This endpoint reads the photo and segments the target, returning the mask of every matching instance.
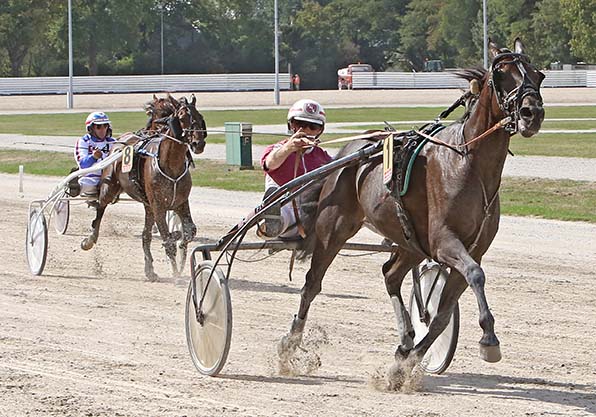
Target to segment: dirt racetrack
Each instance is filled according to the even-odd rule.
[[[396,341],[395,321],[379,269],[387,256],[338,257],[324,281],[323,292],[312,305],[305,343],[304,364],[319,354],[322,365],[313,373],[289,377],[277,373],[276,344],[288,329],[297,306],[306,265],[298,264],[291,282],[287,278],[289,253],[281,253],[260,262],[235,264],[231,286],[234,320],[232,346],[226,367],[218,378],[201,376],[193,367],[185,344],[184,325],[185,281],[170,279],[165,257],[157,240],[152,247],[161,281],[151,284],[144,279],[141,245],[142,210],[139,204],[123,203],[109,207],[97,248],[85,253],[78,246],[88,229],[93,213],[84,206],[73,207],[68,235],[60,236],[49,226],[49,256],[43,277],[29,275],[24,249],[28,201],[45,197],[56,183],[56,178],[25,177],[24,196],[19,196],[16,176],[0,175],[0,205],[4,211],[0,223],[0,414],[4,416],[229,416],[488,416],[587,416],[596,414],[596,378],[594,322],[596,315],[596,287],[594,279],[596,225],[504,217],[499,235],[482,263],[487,274],[487,291],[503,353],[503,361],[488,365],[479,358],[477,344],[481,334],[476,303],[470,290],[459,300],[462,314],[459,344],[453,363],[443,376],[423,376],[422,385],[407,392],[385,391],[382,386],[382,375],[391,364]],[[259,201],[259,194],[193,188],[191,208],[201,237],[218,238]],[[362,240],[377,242],[375,237],[363,232]],[[406,284],[403,295],[410,295]]]

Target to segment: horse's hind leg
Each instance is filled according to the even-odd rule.
[[[144,228],[142,234],[142,243],[144,254],[144,271],[147,278],[151,281],[155,281],[160,277],[155,273],[153,265],[153,259],[150,248],[151,244],[152,236],[152,231],[153,225],[155,221],[153,213],[150,206],[144,205],[145,213],[145,219]]]
[[[499,341],[494,331],[494,318],[489,308],[484,289],[485,283],[485,275],[483,270],[480,266],[469,254],[461,242],[456,239],[452,239],[449,244],[441,247],[437,252],[438,260],[452,266],[464,277],[466,282],[472,289],[476,297],[479,309],[479,323],[483,331],[483,335],[480,341],[480,354],[481,358],[488,362],[496,362],[501,359],[501,355],[499,345]]]
[[[416,346],[411,352],[421,361],[427,351],[433,343],[445,329],[449,323],[456,302],[467,287],[467,282],[457,270],[452,269],[445,285],[442,291],[440,300],[436,315],[432,319],[428,327],[428,333]]]
[[[410,351],[414,346],[413,342],[414,334],[410,316],[404,304],[401,294],[401,288],[404,278],[410,270],[420,262],[421,258],[404,251],[392,254],[390,258],[383,266],[383,272],[385,279],[385,285],[393,306],[395,312],[397,323],[397,329],[400,342],[396,350],[396,358],[398,354],[402,357],[407,357]]]

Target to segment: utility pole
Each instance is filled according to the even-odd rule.
[[[72,7],[71,0],[68,0],[68,48],[69,70],[69,79],[67,97],[67,108],[72,110],[73,106],[73,57],[72,34]]]
[[[274,41],[275,63],[275,77],[274,95],[275,97],[274,102],[275,106],[280,104],[279,69],[279,46],[278,15],[278,1],[274,0]]]
[[[487,0],[483,0],[483,43],[484,41],[483,48],[483,60],[484,68],[488,70],[488,46],[487,23]]]
[[[161,60],[161,73],[163,76],[164,72],[164,3],[161,3],[161,8],[160,6],[161,14],[161,54],[160,52]]]

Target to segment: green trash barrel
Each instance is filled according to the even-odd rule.
[[[230,165],[239,165],[243,169],[253,169],[252,156],[252,124],[248,123],[234,122],[224,122],[226,145],[226,163]]]

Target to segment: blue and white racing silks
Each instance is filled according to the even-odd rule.
[[[80,169],[86,168],[90,167],[99,161],[107,157],[113,145],[116,140],[111,137],[107,137],[102,140],[88,133],[86,134],[77,141],[74,152],[77,163]],[[101,170],[92,172],[79,179],[79,183],[91,186],[98,186],[101,178]],[[93,153],[95,149],[101,150],[103,156],[99,159],[95,159]]]

